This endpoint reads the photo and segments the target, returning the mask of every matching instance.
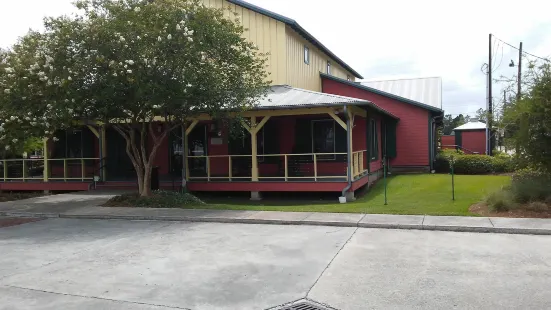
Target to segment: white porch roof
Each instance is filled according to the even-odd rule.
[[[397,119],[397,117],[373,103],[367,100],[318,92],[296,88],[286,85],[277,85],[271,87],[266,97],[260,99],[255,109],[283,109],[323,107],[334,106],[352,105],[363,106],[368,106],[382,113]]]

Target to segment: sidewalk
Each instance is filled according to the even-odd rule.
[[[293,225],[314,225],[348,227],[427,230],[496,233],[551,235],[551,219],[505,218],[438,216],[339,213],[287,212],[263,211],[207,210],[189,209],[154,209],[140,208],[98,207],[112,195],[62,194],[57,195],[10,202],[0,204],[0,216],[21,217],[31,217],[89,219],[148,220],[163,221],[211,222],[226,223]]]

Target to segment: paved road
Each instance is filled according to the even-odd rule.
[[[544,309],[551,305],[551,236],[513,235],[327,227],[196,223],[141,222],[97,220],[51,219],[0,229],[0,309],[267,309],[306,297],[337,309]]]

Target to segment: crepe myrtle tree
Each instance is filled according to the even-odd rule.
[[[73,16],[46,19],[44,33],[28,33],[10,52],[4,70],[6,81],[2,85],[8,112],[22,106],[9,122],[21,127],[36,129],[44,136],[51,135],[54,129],[69,127],[77,120],[89,124],[102,124],[113,128],[126,140],[126,152],[136,170],[140,195],[149,197],[152,165],[158,149],[168,134],[202,113],[217,117],[224,117],[231,113],[234,117],[253,106],[268,90],[269,83],[265,69],[267,55],[260,53],[257,47],[243,38],[243,29],[237,20],[226,19],[223,10],[206,7],[197,0],[84,0],[75,2],[81,13]],[[153,141],[149,149],[146,145],[147,140]]]
[[[52,136],[55,128],[65,128],[72,118],[73,114],[72,106],[76,100],[69,95],[59,97],[59,93],[64,91],[60,78],[54,78],[56,74],[52,59],[42,48],[43,36],[37,32],[32,32],[23,38],[9,50],[0,50],[0,149],[4,156],[15,155],[20,155],[24,152],[36,148],[37,141],[44,137]],[[65,96],[65,100],[59,99]]]

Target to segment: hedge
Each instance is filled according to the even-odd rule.
[[[494,157],[486,155],[469,155],[453,154],[449,152],[444,152],[437,155],[435,170],[440,173],[446,173],[450,172],[450,159],[453,158],[455,163],[454,166],[454,173],[461,174],[470,174],[474,175],[479,174],[505,173],[514,171],[514,166],[512,158],[502,157]]]

